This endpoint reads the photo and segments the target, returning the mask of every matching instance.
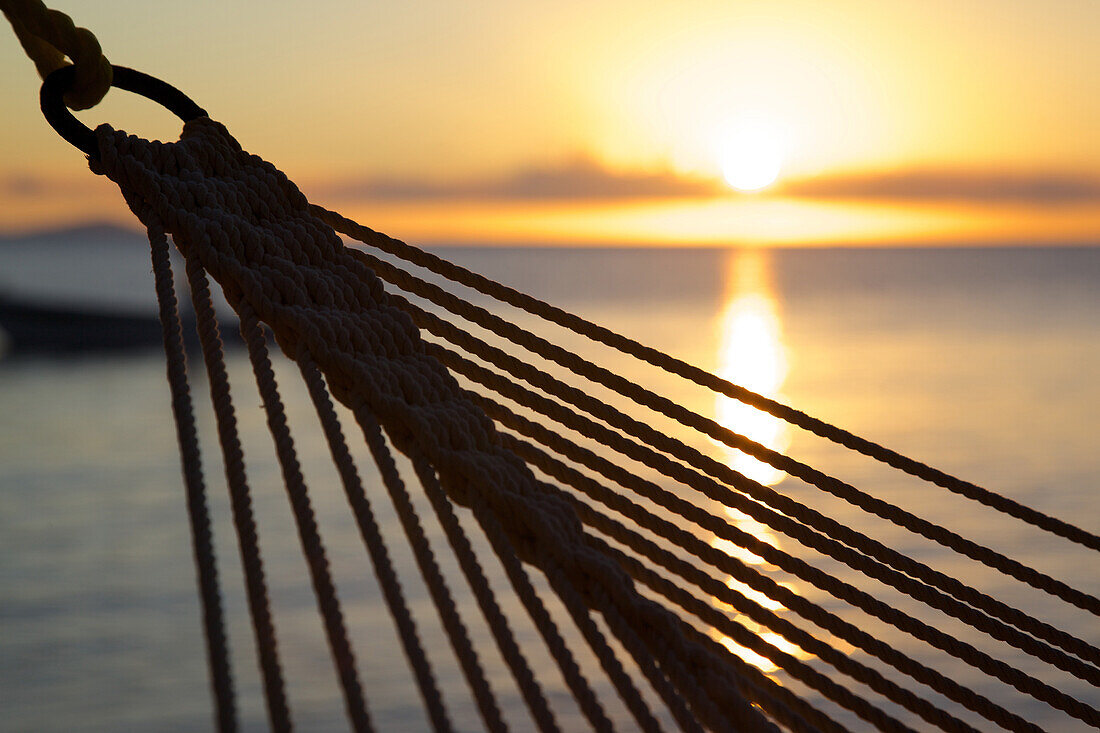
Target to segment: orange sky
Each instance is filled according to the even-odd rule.
[[[1100,242],[1100,49],[1100,2],[995,0],[895,2],[780,0],[757,2],[710,1],[474,2],[361,3],[356,1],[143,3],[132,0],[50,3],[96,33],[111,61],[151,72],[182,88],[230,128],[246,148],[278,164],[313,198],[401,238],[422,242],[661,244]],[[88,173],[80,155],[46,126],[37,109],[38,79],[7,28],[0,32],[0,120],[0,230],[24,230],[95,220],[127,221],[118,193]],[[164,140],[178,134],[178,124],[150,104],[118,90],[81,118]],[[755,194],[736,193],[730,185],[769,179],[778,179]]]

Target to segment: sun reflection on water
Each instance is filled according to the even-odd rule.
[[[726,263],[727,301],[720,319],[720,350],[718,356],[718,376],[767,397],[776,396],[786,377],[788,368],[786,350],[782,337],[780,318],[771,280],[770,253],[755,249],[730,253]],[[716,420],[725,427],[777,451],[786,451],[790,441],[789,426],[781,420],[724,395],[717,395],[715,408]],[[784,473],[737,450],[727,448],[727,463],[737,471],[765,485],[775,485],[785,477]]]
[[[771,277],[771,254],[761,250],[744,250],[730,253],[726,263],[726,303],[719,321],[718,375],[764,396],[777,397],[787,375],[788,363],[786,347],[783,341],[780,317]],[[790,442],[790,427],[783,421],[724,395],[716,397],[715,418],[722,426],[776,451],[786,451]],[[785,473],[742,452],[723,445],[727,463],[733,469],[766,486],[776,485],[785,478]],[[774,547],[779,547],[778,539],[766,526],[737,510],[726,508],[730,523],[742,531]],[[765,673],[774,672],[779,668],[773,661],[713,630],[714,638],[733,653]],[[802,658],[809,656],[795,645],[745,616],[737,614],[735,620],[783,652]],[[761,572],[771,569],[764,559],[746,549],[726,540],[714,538],[712,545]],[[731,577],[725,581],[731,590],[775,613],[785,610],[780,602]],[[734,614],[736,609],[715,598],[714,605]]]

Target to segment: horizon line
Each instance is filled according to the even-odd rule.
[[[420,248],[519,249],[827,249],[1055,249],[1075,248],[1086,249],[1100,247],[1100,234],[1088,237],[1042,238],[1036,239],[986,237],[954,237],[900,238],[875,240],[845,240],[840,238],[801,242],[719,241],[686,238],[680,242],[618,238],[499,238],[477,239],[461,237],[422,239],[409,243]],[[104,219],[90,219],[84,222],[66,225],[38,227],[22,230],[0,228],[0,246],[69,237],[124,237],[144,240],[144,230],[136,222],[132,225]],[[357,242],[351,239],[350,246],[358,246]],[[341,235],[341,239],[348,243],[348,238]]]

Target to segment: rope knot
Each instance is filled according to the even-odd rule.
[[[66,105],[73,110],[87,109],[97,104],[111,87],[113,75],[111,64],[104,56],[100,45],[93,33],[86,29],[76,26],[68,15],[48,8],[39,0],[0,0],[0,8],[11,24],[24,50],[34,63],[39,74],[44,79],[54,71],[67,65],[66,56],[76,68],[75,82],[64,98]]]

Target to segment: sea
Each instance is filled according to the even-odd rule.
[[[1095,533],[1100,524],[1100,247],[1002,247],[752,249],[440,247],[433,250],[457,263],[924,462]],[[214,726],[179,459],[161,351],[152,349],[61,355],[6,351],[0,362],[0,731],[204,731]],[[1093,595],[1100,593],[1100,566],[1094,553],[889,468],[554,327],[548,337],[707,417]],[[293,719],[299,731],[340,731],[348,728],[301,552],[244,352],[231,349],[228,355]],[[373,722],[382,731],[426,731],[428,722],[363,546],[292,365],[276,356],[276,370],[338,587]],[[0,293],[36,302],[154,313],[147,245],[134,233],[103,227],[0,241]],[[860,510],[684,428],[655,417],[650,423],[803,503],[1094,645],[1100,645],[1097,618]],[[201,369],[192,370],[242,727],[249,732],[268,729],[240,568]],[[879,622],[867,620],[829,595],[735,548],[724,548],[892,645],[1048,731],[1087,730],[1084,723]],[[359,465],[456,730],[484,728],[378,477],[366,459]],[[729,511],[729,521],[1075,697],[1100,708],[1100,690],[902,596],[754,521]],[[516,730],[534,729],[426,502],[409,482],[426,531],[508,722]],[[486,571],[565,731],[588,728],[520,605],[506,593],[501,569],[486,559]],[[620,730],[636,727],[597,664],[578,651],[579,662]],[[721,638],[751,663],[816,704],[821,698],[782,670]],[[984,731],[996,726],[890,671],[885,673]],[[529,329],[541,328],[532,316],[464,292],[476,302]],[[856,731],[871,727],[848,712],[822,701],[822,709]],[[829,666],[797,649],[787,650],[806,664],[843,682]],[[882,707],[918,730],[925,722],[885,702]],[[816,629],[845,653],[870,664],[865,654]],[[847,680],[855,692],[874,700],[875,694]],[[781,615],[814,630],[787,609]],[[462,517],[478,548],[476,528]]]

